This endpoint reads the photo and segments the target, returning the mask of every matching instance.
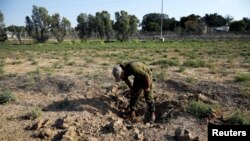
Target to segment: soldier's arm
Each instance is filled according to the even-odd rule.
[[[145,77],[146,84],[146,88],[143,90],[147,91],[150,91],[150,87],[152,82],[148,74],[146,74]]]
[[[131,83],[127,77],[123,79],[125,80],[124,81],[131,90],[132,88],[132,87]]]

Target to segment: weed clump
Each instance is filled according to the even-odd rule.
[[[239,75],[235,76],[234,81],[237,82],[250,82],[250,74],[244,73],[240,73],[242,74],[237,74]]]
[[[33,120],[37,118],[42,116],[42,109],[38,107],[37,107],[32,110],[33,111],[29,113],[24,117],[31,120]]]
[[[250,125],[250,118],[249,114],[248,116],[244,114],[241,110],[236,110],[236,111],[232,113],[232,114],[225,118],[225,121],[231,124],[244,125]]]
[[[183,61],[183,66],[196,68],[203,67],[207,67],[208,65],[204,62],[206,61],[196,60],[188,60],[184,62]]]
[[[188,104],[187,108],[187,112],[195,116],[200,118],[207,117],[212,114],[212,110],[213,108],[212,106],[207,104],[200,101],[196,102],[198,101],[192,101]]]
[[[10,90],[4,90],[0,91],[0,104],[3,104],[9,102],[17,100],[16,99],[14,95],[12,94]]]

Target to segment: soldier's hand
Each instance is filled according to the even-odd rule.
[[[117,92],[119,86],[118,85],[117,83],[116,85],[114,85],[111,91],[114,93]]]

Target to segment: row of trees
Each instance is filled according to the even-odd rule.
[[[82,13],[77,17],[77,21],[78,23],[75,29],[77,31],[80,38],[83,39],[91,37],[94,34],[96,34],[102,39],[106,38],[107,41],[110,41],[111,36],[114,34],[117,39],[121,41],[125,41],[129,39],[129,37],[133,36],[137,31],[139,21],[136,16],[132,15],[130,15],[126,12],[125,11],[117,12],[115,14],[115,22],[111,20],[110,15],[107,11],[103,11],[101,12],[97,12],[95,16],[94,16],[90,14],[88,15],[84,13]]]
[[[233,17],[229,16],[224,17],[216,13],[212,14],[206,14],[206,15],[202,17],[198,15],[192,14],[188,16],[181,17],[180,21],[175,20],[175,18],[169,18],[168,15],[164,14],[162,15],[160,13],[150,13],[145,15],[144,16],[141,25],[142,27],[142,31],[147,32],[155,32],[160,31],[161,25],[161,16],[162,16],[163,20],[163,28],[162,26],[163,31],[173,31],[180,30],[186,32],[193,32],[197,33],[201,32],[203,27],[205,26],[212,27],[218,27],[227,25],[230,26],[230,31],[237,31],[239,32],[250,31],[250,19],[246,18],[241,19],[243,20],[237,21],[233,21]]]
[[[78,25],[74,28],[80,38],[85,39],[90,37],[94,34],[98,36],[98,37],[102,39],[106,38],[109,42],[114,33],[116,38],[121,41],[126,41],[130,37],[137,32],[138,25],[139,21],[135,15],[129,15],[126,11],[116,12],[115,14],[116,22],[112,21],[110,15],[106,10],[101,12],[97,12],[95,16],[90,14],[88,15],[84,13],[79,14],[77,18]],[[63,17],[61,20],[59,13],[57,13],[51,16],[49,15],[47,10],[43,7],[33,6],[32,15],[31,17],[27,16],[26,19],[26,26],[25,28],[27,32],[35,41],[40,42],[44,42],[48,40],[49,36],[49,32],[52,32],[58,42],[62,42],[67,33],[71,30],[71,25],[70,21]]]
[[[233,21],[233,17],[229,16],[224,17],[216,13],[212,14],[207,14],[201,18],[201,16],[192,14],[188,16],[181,17],[180,21],[178,21],[174,18],[170,18],[165,14],[155,13],[151,13],[144,15],[142,20],[140,24],[138,19],[135,15],[130,15],[125,11],[115,12],[115,21],[111,20],[110,14],[106,11],[98,12],[94,15],[84,13],[80,13],[77,17],[77,25],[75,28],[71,28],[71,24],[69,20],[64,17],[61,18],[58,13],[52,14],[54,15],[49,15],[45,7],[41,7],[33,6],[32,15],[25,18],[26,25],[25,27],[15,26],[13,25],[5,28],[3,21],[4,21],[4,17],[0,10],[0,41],[3,41],[7,39],[6,30],[11,32],[15,34],[21,44],[21,34],[25,31],[37,42],[44,42],[48,40],[50,34],[53,34],[58,42],[63,42],[65,36],[70,32],[76,33],[81,39],[86,39],[94,36],[103,39],[105,39],[109,42],[111,38],[115,38],[120,41],[124,41],[129,40],[132,36],[138,32],[138,26],[141,26],[141,32],[159,32],[161,29],[161,19],[163,23],[162,31],[165,32],[169,31],[176,32],[176,31],[183,32],[201,33],[204,27],[204,26],[213,27],[225,26],[226,25],[230,26],[230,31],[249,32],[250,30],[250,19],[244,18],[238,21]]]

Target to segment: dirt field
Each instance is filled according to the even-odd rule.
[[[250,40],[187,40],[160,42],[152,42],[104,43],[99,41],[87,42],[67,42],[63,44],[51,43],[19,46],[6,43],[0,43],[0,92],[3,93],[7,90],[15,97],[15,101],[8,102],[0,105],[0,140],[4,141],[43,140],[73,140],[87,140],[91,141],[102,140],[106,141],[127,140],[160,140],[175,141],[177,129],[185,129],[189,131],[193,138],[198,137],[200,141],[207,141],[207,124],[250,124]],[[118,91],[113,93],[114,79],[111,74],[113,66],[123,61],[140,60],[152,67],[154,79],[154,95],[156,103],[156,114],[157,118],[154,124],[147,123],[147,109],[143,97],[139,105],[138,116],[139,122],[132,124],[121,117],[121,112],[128,103],[125,93],[128,89],[124,83],[120,83]]]

